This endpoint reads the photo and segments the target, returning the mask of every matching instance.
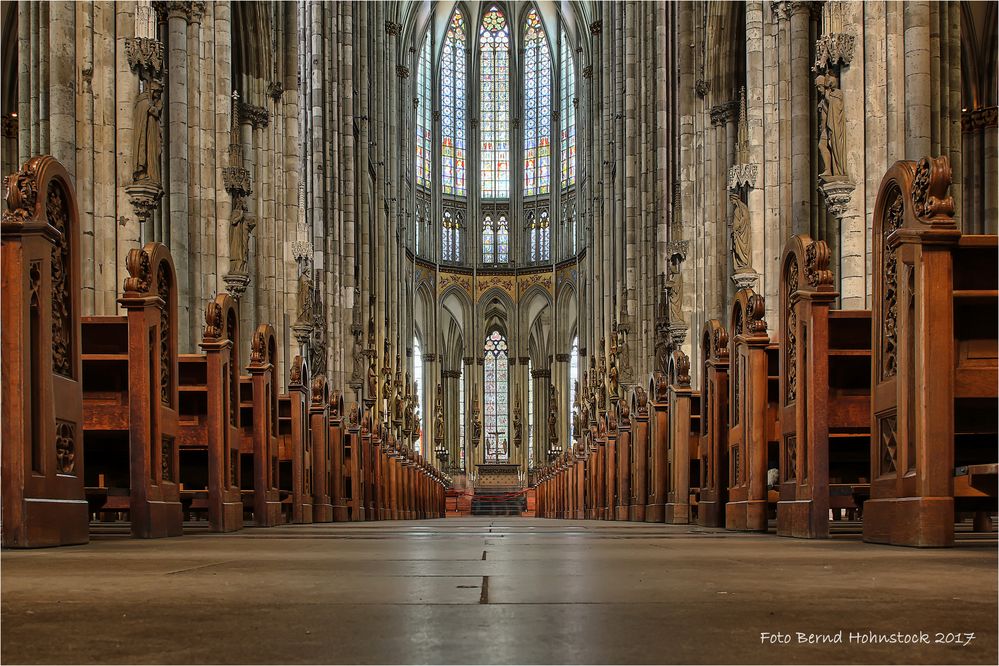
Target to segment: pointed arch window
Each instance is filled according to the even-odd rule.
[[[466,38],[465,19],[460,9],[455,9],[444,40],[441,59],[441,124],[442,146],[441,160],[443,193],[459,196],[466,196],[465,176],[466,172]]]
[[[421,422],[422,406],[424,401],[423,384],[423,374],[424,374],[422,349],[418,338],[414,336],[412,343],[413,367],[413,374],[415,389],[415,398],[417,402],[415,412],[416,419]],[[422,453],[422,428],[416,435],[415,447],[417,454]]]
[[[464,224],[464,214],[459,210],[454,211],[445,209],[442,221],[441,247],[441,260],[447,262],[459,262],[461,258],[462,235]]]
[[[572,50],[564,30],[561,30],[561,56],[560,89],[561,110],[560,117],[560,143],[561,187],[567,189],[575,184],[576,166],[576,127],[575,74]]]
[[[506,338],[498,331],[494,331],[485,339],[484,350],[484,430],[486,445],[486,460],[504,460],[508,458],[508,381],[509,365],[508,348]]]
[[[508,198],[510,194],[510,31],[505,12],[497,5],[491,5],[484,15],[479,30],[480,74],[480,191],[483,198]]]
[[[575,409],[576,389],[579,380],[578,335],[574,337],[570,351],[569,384],[569,410]],[[570,431],[570,439],[574,433]]]
[[[509,263],[509,224],[505,214],[501,214],[495,217],[491,214],[487,214],[483,219],[482,228],[482,263]]]
[[[537,212],[531,211],[526,213],[529,242],[529,257],[531,262],[550,261],[550,217],[547,209],[543,209]]]
[[[536,9],[532,9],[527,15],[524,25],[524,194],[528,197],[550,193],[552,93],[552,57],[542,22]]]
[[[429,30],[421,47],[418,67],[417,86],[416,158],[417,184],[428,189],[432,186],[432,79],[431,64],[432,60],[430,35]]]

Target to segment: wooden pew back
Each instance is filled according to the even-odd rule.
[[[2,468],[2,546],[7,547],[37,547],[86,543],[89,539],[84,484],[83,417],[82,410],[80,230],[76,196],[69,174],[60,163],[48,155],[33,158],[7,179],[6,207],[0,228],[2,239],[2,355]]]
[[[705,323],[702,333],[702,369],[700,437],[699,450],[701,482],[696,523],[703,526],[721,527],[725,524],[725,505],[728,500],[729,448],[728,444],[729,402],[729,333],[716,318]]]

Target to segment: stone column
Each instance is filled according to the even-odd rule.
[[[905,155],[898,158],[916,160],[931,153],[931,98],[930,53],[930,5],[928,0],[910,0],[904,4],[903,22],[904,32],[905,94]]]
[[[791,232],[798,234],[811,232],[811,191],[813,184],[811,180],[811,126],[812,110],[810,100],[810,87],[813,83],[810,70],[809,51],[810,42],[809,25],[812,2],[784,2],[786,10],[789,14],[790,64],[790,94],[791,140],[790,168],[791,172]]]
[[[168,23],[167,66],[166,125],[164,134],[168,139],[169,168],[168,175],[169,222],[164,224],[162,240],[170,249],[176,265],[179,294],[185,295],[178,302],[179,351],[192,351],[190,296],[191,292],[190,271],[189,195],[188,132],[188,31],[192,2],[170,1],[165,3]],[[254,331],[255,324],[244,329]]]

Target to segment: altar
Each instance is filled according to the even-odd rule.
[[[521,515],[526,509],[526,486],[521,474],[521,465],[502,462],[487,462],[476,465],[476,476],[473,486],[473,496],[471,509],[473,515]]]

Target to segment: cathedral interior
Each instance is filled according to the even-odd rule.
[[[2,25],[2,368],[2,661],[12,663],[996,663],[999,653],[996,521],[999,471],[999,162],[996,65],[999,4],[992,0],[391,1],[239,0],[16,0],[0,6]]]

